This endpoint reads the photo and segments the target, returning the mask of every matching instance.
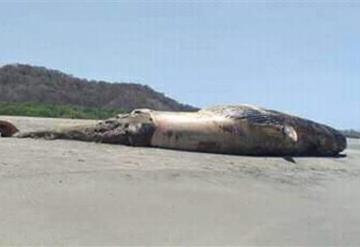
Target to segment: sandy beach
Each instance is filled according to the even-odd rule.
[[[237,156],[175,151],[152,148],[144,148],[61,140],[50,141],[30,139],[0,138],[0,245],[210,245],[355,246],[360,245],[360,140],[348,139],[348,149],[344,151],[347,157],[331,158],[296,158],[292,161],[281,158]],[[21,130],[35,130],[87,123],[91,120],[48,119],[39,118],[0,116],[0,120],[10,120]]]

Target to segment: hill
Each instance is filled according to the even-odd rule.
[[[197,109],[194,107],[180,103],[154,90],[148,86],[132,83],[112,83],[101,81],[90,80],[77,78],[71,75],[55,70],[49,69],[42,67],[20,64],[13,64],[0,67],[0,102],[24,103],[39,103],[47,105],[61,105],[102,109],[114,109],[122,111],[130,111],[136,108],[149,108],[157,110],[182,111],[193,111]]]

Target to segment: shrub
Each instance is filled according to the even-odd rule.
[[[57,105],[40,103],[28,102],[18,102],[14,103],[4,102],[0,102],[0,115],[30,116],[39,117],[67,118],[88,119],[105,119],[116,115],[125,112],[121,109],[109,109],[90,107],[86,107],[66,105]]]

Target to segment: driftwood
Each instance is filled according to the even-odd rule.
[[[10,137],[14,135],[18,130],[13,124],[7,121],[4,121],[0,120],[0,137]]]

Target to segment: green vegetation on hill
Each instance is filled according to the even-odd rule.
[[[41,117],[65,118],[88,119],[104,119],[109,118],[121,113],[124,113],[124,110],[118,109],[108,109],[92,107],[84,107],[64,105],[57,105],[38,103],[29,102],[21,103],[14,103],[0,102],[0,115],[30,116]]]
[[[0,102],[30,102],[43,103],[51,105],[65,105],[80,106],[88,108],[121,109],[128,111],[138,108],[148,108],[156,110],[177,111],[196,111],[197,109],[188,105],[182,104],[147,86],[133,83],[112,83],[101,81],[90,80],[77,78],[71,75],[42,67],[19,64],[0,66]]]

